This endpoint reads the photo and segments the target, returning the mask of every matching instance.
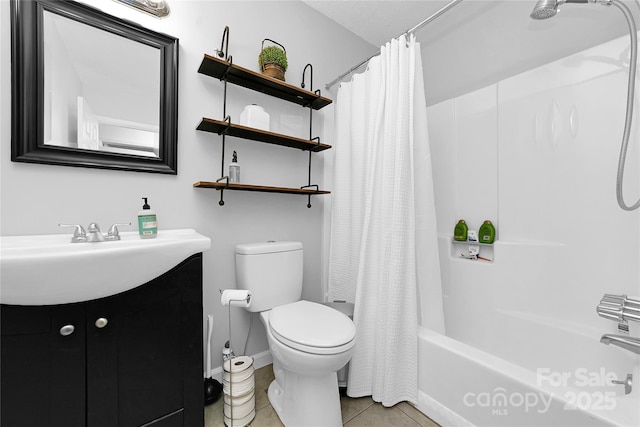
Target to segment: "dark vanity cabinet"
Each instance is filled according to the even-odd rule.
[[[1,325],[0,426],[7,427],[140,426],[168,427],[177,426],[202,426],[204,422],[202,343],[202,254],[196,254],[161,276],[143,285],[120,294],[92,301],[52,306],[0,306]]]

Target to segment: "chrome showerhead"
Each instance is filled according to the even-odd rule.
[[[559,4],[561,4],[561,0],[538,0],[533,10],[530,15],[531,19],[541,20],[550,18],[556,15],[558,8]]]
[[[565,3],[588,3],[590,0],[538,0],[530,16],[532,19],[541,20],[547,19],[552,17],[556,15],[558,11],[558,6]],[[601,3],[610,4],[610,0],[606,0]],[[591,0],[596,4],[599,0]]]

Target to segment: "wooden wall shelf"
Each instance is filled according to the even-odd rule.
[[[198,130],[221,134],[225,133],[226,135],[245,139],[247,139],[277,145],[305,150],[315,152],[319,152],[331,148],[331,145],[317,143],[313,141],[293,137],[253,128],[235,124],[231,124],[227,122],[208,118],[203,118],[196,130]]]
[[[305,195],[309,195],[330,194],[330,191],[282,187],[262,186],[243,184],[237,184],[231,183],[227,184],[224,182],[214,182],[200,181],[193,184],[193,187],[198,188],[205,188],[221,190],[249,191],[254,192],[279,193]]]
[[[205,54],[201,64],[198,70],[199,73],[220,79],[221,80],[225,79],[229,82],[241,86],[307,107],[318,110],[332,103],[332,100],[273,78],[261,74],[215,57]]]
[[[330,149],[330,145],[318,143],[317,138],[304,139],[231,123],[231,118],[225,116],[225,120],[217,120],[204,117],[197,127],[197,130],[215,133],[222,136],[222,161],[221,172],[222,178],[216,182],[198,181],[192,185],[196,188],[216,189],[220,191],[220,206],[224,205],[224,190],[295,194],[308,196],[307,207],[311,208],[311,195],[331,194],[329,191],[319,190],[317,185],[311,185],[311,164],[312,152],[318,152]],[[225,140],[227,136],[236,137],[290,148],[294,148],[309,151],[309,185],[304,188],[292,188],[228,183],[224,166]],[[312,135],[312,118],[313,110],[318,110],[332,103],[331,99],[321,96],[320,91],[311,92],[286,83],[285,82],[233,64],[232,57],[222,51],[221,55],[229,60],[227,60],[205,54],[198,70],[201,74],[220,79],[224,84],[224,110],[226,115],[227,97],[227,84],[230,83],[290,102],[310,109],[309,134]],[[310,87],[313,88],[313,67],[308,63],[303,72],[303,82],[306,69],[310,68],[311,80]],[[223,45],[226,36],[228,50],[228,27],[226,27],[223,36]]]

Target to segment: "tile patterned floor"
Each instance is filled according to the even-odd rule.
[[[363,426],[380,427],[404,426],[411,427],[441,427],[405,401],[389,409],[373,401],[370,397],[352,398],[344,396],[341,400],[342,416],[345,427],[359,427]],[[283,426],[274,410],[270,405],[267,395],[267,389],[273,378],[272,366],[268,365],[255,371],[256,393],[256,416],[250,427],[279,427]],[[215,403],[205,407],[205,427],[224,427],[222,414],[223,406],[221,398]]]

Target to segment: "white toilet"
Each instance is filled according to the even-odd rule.
[[[272,406],[285,426],[342,426],[342,421],[337,376],[336,372],[349,361],[355,340],[356,329],[351,319],[339,311],[317,303],[301,300],[303,273],[303,245],[299,242],[270,242],[243,244],[236,246],[236,262],[237,288],[252,291],[251,304],[247,309],[252,312],[259,312],[267,334],[269,346],[272,354],[275,379],[268,388],[268,396]]]

